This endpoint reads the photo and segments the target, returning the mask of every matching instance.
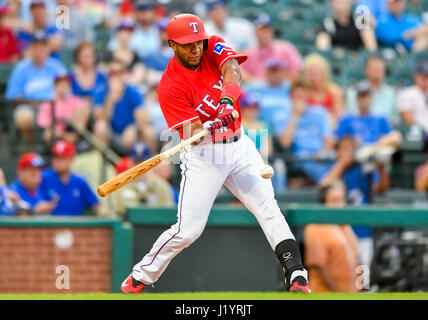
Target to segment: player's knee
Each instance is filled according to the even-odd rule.
[[[181,237],[180,237],[182,242],[185,246],[186,247],[190,246],[191,244],[199,238],[202,233],[202,230],[190,230],[192,231],[187,231],[182,233]]]

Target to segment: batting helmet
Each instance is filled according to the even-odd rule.
[[[167,26],[167,30],[168,40],[171,40],[180,44],[185,44],[202,40],[206,40],[210,37],[205,33],[205,31],[203,23],[201,19],[195,15],[191,14],[180,14],[173,17],[169,22]]]

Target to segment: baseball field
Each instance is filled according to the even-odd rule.
[[[428,292],[410,292],[380,293],[313,293],[309,295],[277,292],[187,292],[185,293],[148,293],[136,295],[122,294],[99,293],[81,294],[0,294],[0,300],[428,300]]]

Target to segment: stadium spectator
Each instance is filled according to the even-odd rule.
[[[32,16],[31,7],[33,4],[34,0],[19,0],[21,3],[19,7],[19,13],[23,21],[28,24],[31,24],[32,20]],[[55,13],[56,5],[55,0],[42,0],[39,2],[43,2],[44,5],[46,9],[47,17],[49,22],[53,22],[55,18]],[[13,2],[15,1],[10,1]]]
[[[47,40],[44,34],[36,34],[33,36],[30,52],[30,57],[24,59],[17,63],[10,75],[6,90],[6,98],[9,100],[14,100],[18,102],[22,100],[34,101],[36,105],[26,104],[21,104],[14,110],[14,120],[19,131],[27,142],[35,142],[34,130],[35,126],[36,109],[39,102],[53,99],[55,94],[54,85],[54,80],[57,75],[66,71],[61,62],[56,59],[49,57],[49,50],[47,46]]]
[[[140,60],[137,53],[132,49],[130,47],[130,40],[135,26],[133,21],[128,19],[123,19],[119,24],[117,28],[117,32],[116,36],[118,40],[118,45],[115,49],[111,51],[107,51],[107,53],[103,60],[107,62],[113,60],[120,60],[124,65],[127,71],[127,78],[129,83],[135,85],[139,85],[145,80],[146,76],[146,69],[144,65]]]
[[[17,61],[19,52],[18,51],[18,45],[17,40],[13,31],[7,24],[6,15],[7,15],[8,7],[3,5],[0,2],[0,64],[5,63],[13,63]]]
[[[74,143],[76,142],[78,137],[76,133],[71,130],[68,124],[68,121],[72,121],[82,128],[86,127],[90,114],[90,107],[87,101],[79,98],[71,93],[71,80],[69,74],[60,74],[55,79],[55,98],[51,101],[46,101],[40,105],[37,117],[37,125],[42,128],[44,128],[44,141],[48,146],[55,140],[60,139],[64,139]]]
[[[381,56],[372,56],[367,59],[365,66],[366,81],[369,85],[372,92],[372,103],[370,109],[370,114],[384,116],[393,124],[398,124],[399,120],[399,117],[396,106],[396,90],[390,85],[385,82],[386,70],[385,62]],[[355,87],[349,87],[346,92],[346,111],[353,114],[358,114],[357,92]]]
[[[292,163],[291,167],[295,170],[301,170],[314,182],[318,183],[320,179],[327,171],[330,166],[328,162],[317,161],[330,152],[333,146],[332,131],[328,118],[328,115],[324,108],[315,106],[309,107],[307,103],[307,90],[302,82],[296,82],[291,89],[291,106],[282,118],[275,116],[275,120],[280,123],[276,127],[282,127],[283,131],[277,133],[277,138],[280,145],[284,148],[289,149],[296,160]]]
[[[18,30],[24,29],[29,27],[29,23],[26,23],[22,18],[20,12],[21,5],[21,1],[19,0],[8,0],[7,2],[7,6],[3,6],[8,8],[7,9],[7,13],[5,18],[6,20],[6,25],[12,29],[15,35],[20,31]]]
[[[308,106],[320,106],[326,109],[328,112],[332,129],[336,127],[338,118],[340,117],[344,109],[344,96],[343,91],[339,85],[331,82],[331,71],[329,63],[323,56],[316,54],[309,54],[305,59],[304,80],[308,90]]]
[[[93,114],[96,121],[100,121],[106,126],[111,128],[112,147],[120,153],[126,153],[137,140],[137,119],[141,118],[137,114],[142,112],[142,108],[144,98],[136,88],[126,83],[126,77],[125,68],[122,62],[117,60],[112,60],[109,64],[109,92],[105,102],[104,106],[100,106],[95,109]]]
[[[282,124],[277,128],[275,119],[286,117],[287,107],[290,102],[289,94],[290,86],[289,82],[285,78],[285,67],[283,61],[278,59],[270,59],[264,62],[266,67],[266,80],[250,81],[244,84],[244,89],[259,102],[260,110],[259,119],[263,122],[267,123],[273,134],[277,134],[283,130]]]
[[[86,18],[93,27],[101,27],[108,23],[109,18],[109,14],[111,14],[111,1],[87,0],[74,0],[74,4],[78,9]]]
[[[31,212],[36,214],[49,213],[56,207],[56,200],[48,201],[45,200],[41,191],[40,186],[42,179],[42,169],[45,164],[41,156],[35,153],[26,153],[19,158],[17,166],[17,179],[9,185],[9,189],[15,192],[19,196],[21,201],[25,202],[27,207]]]
[[[305,266],[308,268],[309,280],[311,284],[312,292],[357,292],[356,281],[356,267],[359,265],[358,260],[358,245],[356,237],[350,225],[320,224],[308,224],[304,230],[305,262]],[[346,206],[346,187],[342,181],[336,180],[321,189],[321,201],[326,207],[339,208]]]
[[[67,16],[69,27],[61,29],[63,37],[63,43],[62,48],[68,50],[74,50],[80,43],[85,42],[92,42],[94,39],[94,31],[93,27],[89,22],[86,16],[83,15],[74,4],[72,0],[56,0],[57,6],[66,6],[68,9],[69,16]],[[59,14],[65,14],[61,10],[59,10]]]
[[[150,86],[150,87],[145,96],[143,109],[146,113],[146,117],[150,123],[153,129],[154,140],[160,143],[155,147],[151,145],[151,149],[154,151],[159,151],[166,142],[165,135],[168,137],[170,136],[170,132],[162,112],[159,102],[157,93],[157,89],[158,85],[157,84]]]
[[[85,179],[71,172],[71,167],[75,154],[75,147],[72,143],[62,140],[58,140],[53,144],[52,151],[52,168],[46,169],[42,172],[42,178],[41,189],[44,198],[52,201],[56,201],[57,205],[51,215],[56,215],[79,216],[83,214],[86,208],[90,208],[91,212],[98,213],[98,208],[99,202],[96,196],[91,189]]]
[[[338,179],[342,179],[345,183],[347,188],[347,199],[348,203],[355,206],[368,204],[372,202],[373,194],[382,194],[388,190],[390,182],[389,177],[384,164],[380,162],[376,163],[374,167],[370,164],[366,165],[357,162],[354,155],[360,146],[351,136],[345,134],[336,144],[336,161],[330,169],[322,178],[319,183],[320,186],[325,186]],[[360,254],[360,261],[365,265],[370,265],[373,253],[373,244],[371,236],[371,227],[354,227],[354,231],[358,237],[358,242]]]
[[[423,128],[426,133],[428,133],[428,60],[424,60],[419,62],[414,71],[414,85],[409,87],[403,88],[399,91],[397,98],[397,108],[404,123],[408,125],[412,125],[415,124]]]
[[[415,172],[415,189],[419,192],[426,192],[428,198],[428,160],[427,162],[419,166],[418,167]],[[423,150],[426,154],[428,158],[428,135],[426,135],[424,141],[424,145]]]
[[[397,48],[397,46],[404,47],[407,51],[411,51],[414,44],[416,49],[420,49],[420,45],[416,42],[424,41],[423,37],[427,36],[423,31],[421,19],[416,15],[405,12],[406,6],[406,0],[387,0],[388,13],[380,16],[376,28],[376,36],[380,45],[388,47]]]
[[[126,20],[130,19],[133,20],[135,15],[135,11],[134,0],[121,0],[119,1],[109,1],[106,14],[106,20],[103,24],[103,28],[114,29],[119,25],[122,20]]]
[[[245,93],[240,95],[240,101],[242,124],[245,133],[254,143],[265,161],[268,161],[269,154],[272,149],[272,139],[269,133],[269,128],[266,123],[259,120],[259,113],[260,109],[258,101],[248,93]]]
[[[76,49],[74,53],[74,57],[76,64],[73,71],[71,72],[72,88],[72,93],[79,97],[87,99],[92,107],[102,106],[105,102],[105,100],[108,90],[108,83],[107,78],[97,67],[96,54],[92,43],[86,42],[82,42]]]
[[[32,38],[29,57],[18,62],[12,72],[9,79],[6,91],[6,98],[10,100],[14,100],[18,99],[43,101],[52,99],[55,95],[54,88],[54,80],[57,74],[66,72],[65,67],[57,60],[49,57],[49,49],[47,43],[47,39],[45,33],[36,33]]]
[[[47,42],[51,57],[60,59],[60,55],[59,53],[61,49],[63,41],[63,37],[62,32],[56,28],[55,24],[49,24],[47,14],[45,3],[43,0],[33,0],[30,5],[32,20],[31,24],[26,28],[21,29],[18,34],[18,40],[20,53],[27,54],[27,50],[36,32],[44,32],[47,38]]]
[[[161,42],[160,49],[156,52],[150,54],[145,57],[144,62],[147,68],[152,70],[159,71],[159,74],[155,77],[159,82],[161,77],[162,73],[166,68],[169,62],[173,55],[173,50],[169,47],[167,31],[166,32],[167,25],[170,19],[166,17],[161,19],[157,22],[157,26],[159,30],[159,37]]]
[[[6,181],[3,170],[0,167],[0,216],[9,216],[28,215],[29,209],[26,203],[20,206],[21,201],[19,195],[15,192],[7,188]]]
[[[153,174],[168,184],[170,188],[173,195],[173,200],[175,205],[178,205],[179,199],[179,191],[175,186],[170,183],[174,172],[174,167],[171,159],[166,160],[162,162],[151,170]]]
[[[246,48],[255,46],[257,42],[253,25],[250,22],[243,18],[230,16],[224,0],[211,0],[206,3],[206,7],[208,12],[208,18],[204,23],[205,31],[212,36],[214,34],[219,36],[225,40],[225,42],[235,50],[240,51]]]
[[[336,154],[336,161],[330,169],[322,178],[319,183],[320,186],[325,186],[338,179],[343,179],[347,187],[347,202],[353,205],[359,205],[371,203],[372,192],[382,194],[389,188],[389,176],[385,169],[383,163],[377,163],[375,172],[365,170],[361,163],[356,162],[355,153],[360,146],[356,140],[349,135],[345,135],[337,141],[335,146]]]
[[[73,161],[71,168],[72,172],[74,172],[85,179],[92,190],[96,190],[97,187],[108,180],[113,178],[116,174],[112,159],[111,160],[100,150],[94,147],[87,149],[83,152],[77,153]],[[117,217],[117,205],[115,197],[101,197],[99,202],[98,215],[100,216]],[[108,147],[108,133],[103,137],[97,136],[98,139]],[[93,169],[97,167],[97,171]]]
[[[116,195],[118,204],[118,210],[119,214],[124,215],[127,207],[135,206],[143,204],[150,206],[173,206],[175,203],[173,190],[169,183],[154,173],[156,167],[151,170],[142,176],[126,185],[118,191]],[[152,157],[152,154],[148,145],[145,142],[139,141],[133,145],[130,157],[132,161],[131,166],[134,166]]]
[[[134,30],[130,40],[130,48],[137,52],[138,56],[143,60],[150,54],[158,51],[160,47],[159,31],[156,25],[155,16],[154,4],[150,2],[138,2],[136,5],[136,11],[135,16],[137,24],[136,28]],[[117,37],[114,37],[109,44],[109,49],[114,50],[119,44]]]
[[[369,50],[377,50],[377,45],[376,38],[372,28],[358,29],[352,14],[352,4],[351,0],[330,0],[330,3],[332,10],[331,16],[325,18],[323,22],[323,31],[318,34],[316,43],[319,49],[323,50],[327,50],[331,49],[331,46],[339,46],[347,48],[351,50],[358,50],[364,47]]]
[[[364,81],[358,84],[357,89],[357,97],[358,109],[359,111],[357,115],[345,115],[340,120],[335,134],[338,139],[346,135],[352,136],[356,140],[359,145],[374,148],[379,148],[382,146],[393,146],[398,147],[401,142],[401,134],[394,130],[386,117],[379,115],[373,115],[370,111],[372,100],[372,92],[368,83]]]
[[[244,77],[250,79],[254,78],[263,80],[266,79],[267,69],[265,62],[270,59],[277,59],[281,60],[287,72],[286,74],[289,81],[294,82],[299,76],[299,74],[303,67],[302,59],[299,52],[294,45],[287,41],[281,40],[276,40],[274,37],[275,33],[270,16],[262,12],[254,21],[255,29],[256,27],[257,46],[242,51],[248,56],[247,62],[243,63],[241,68],[244,72]]]

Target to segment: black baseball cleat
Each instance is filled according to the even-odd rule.
[[[289,292],[307,293],[311,293],[311,290],[308,281],[302,276],[297,276],[292,282],[290,287]]]

